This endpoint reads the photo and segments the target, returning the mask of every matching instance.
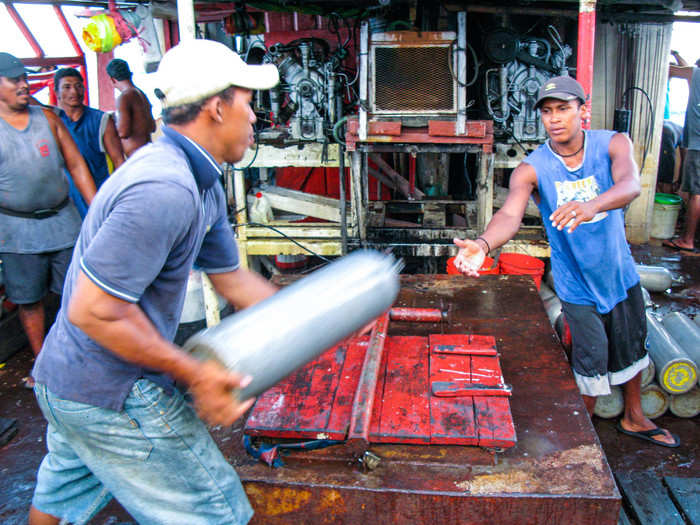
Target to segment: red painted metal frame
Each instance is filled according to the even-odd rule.
[[[395,134],[395,130],[391,127],[391,134],[372,134],[381,123],[368,122],[368,136],[366,141],[360,141],[358,133],[359,124],[357,118],[349,118],[346,127],[346,141],[347,151],[355,151],[358,142],[366,143],[397,144],[470,144],[481,145],[483,152],[492,153],[494,140],[493,133],[493,121],[467,121],[468,134],[464,136],[448,135],[449,126],[437,126],[433,124],[432,131],[440,134],[432,135],[430,126],[423,128],[401,128],[400,134]]]
[[[582,85],[587,98],[589,110],[592,110],[592,98],[593,80],[596,14],[596,0],[580,0],[579,8],[578,29],[577,72],[577,79]],[[590,120],[583,123],[583,128],[590,129]]]
[[[89,95],[86,63],[84,54],[60,6],[53,5],[54,12],[73,48],[76,53],[75,57],[46,57],[43,50],[31,31],[15,8],[11,3],[6,2],[5,7],[18,28],[35,53],[35,57],[20,59],[25,66],[34,67],[50,67],[59,66],[80,68],[85,88],[84,97],[85,104],[89,103]],[[50,73],[50,79],[44,74],[31,75],[29,79],[30,83],[30,92],[34,93],[48,86],[50,90],[50,104],[56,104],[56,97],[52,81],[53,73]]]
[[[18,28],[32,48],[37,57],[43,58],[45,54],[43,50],[34,36],[13,5],[9,3],[5,3],[5,7]]]

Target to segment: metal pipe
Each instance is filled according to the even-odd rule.
[[[368,41],[369,37],[368,22],[364,20],[361,24],[360,39],[359,73],[360,93],[358,136],[360,141],[366,141],[368,133],[368,116],[367,112],[368,96]]]
[[[341,248],[341,255],[347,255],[347,216],[346,195],[345,182],[346,178],[345,169],[345,149],[343,145],[339,143],[338,147],[339,151],[339,189],[340,211]]]
[[[460,11],[457,18],[458,24],[458,35],[457,68],[457,110],[456,135],[462,135],[466,134],[466,108],[467,104],[466,81],[466,73],[467,69],[466,64],[467,33],[466,16],[466,11]]]
[[[427,308],[410,308],[396,307],[390,309],[390,320],[395,321],[420,322],[435,323],[439,323],[447,318],[447,312],[439,309]]]
[[[183,348],[202,360],[213,359],[227,368],[252,377],[251,384],[233,393],[241,400],[257,396],[321,353],[355,332],[390,308],[399,291],[398,265],[392,257],[369,251],[355,251],[283,289],[271,297],[224,320],[218,325],[195,334],[185,344]]]
[[[46,55],[38,42],[15,8],[11,3],[6,2],[5,5],[8,13],[11,17],[20,31],[32,48],[36,56],[42,58]]]
[[[179,38],[181,42],[190,39],[195,39],[195,19],[194,4],[193,0],[177,0],[177,12],[179,32]]]

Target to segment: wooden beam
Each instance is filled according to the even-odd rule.
[[[321,196],[306,193],[276,186],[268,186],[260,191],[268,200],[272,208],[340,223],[340,217],[339,200]],[[255,195],[248,195],[248,205],[252,206],[255,199]]]

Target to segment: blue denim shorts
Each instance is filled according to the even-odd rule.
[[[135,383],[120,412],[57,398],[44,385],[36,384],[35,391],[39,405],[48,422],[47,437],[48,453],[40,465],[32,504],[38,509],[75,524],[87,523],[114,496],[139,524],[195,525],[214,524],[245,524],[251,519],[253,512],[235,470],[224,458],[204,425],[177,390],[171,395],[149,380],[141,379]]]

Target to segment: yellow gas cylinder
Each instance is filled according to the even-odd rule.
[[[117,30],[113,18],[108,15],[100,14],[90,18],[88,23],[84,28],[82,34],[83,40],[91,51],[105,53],[110,51],[122,43],[122,39]]]

